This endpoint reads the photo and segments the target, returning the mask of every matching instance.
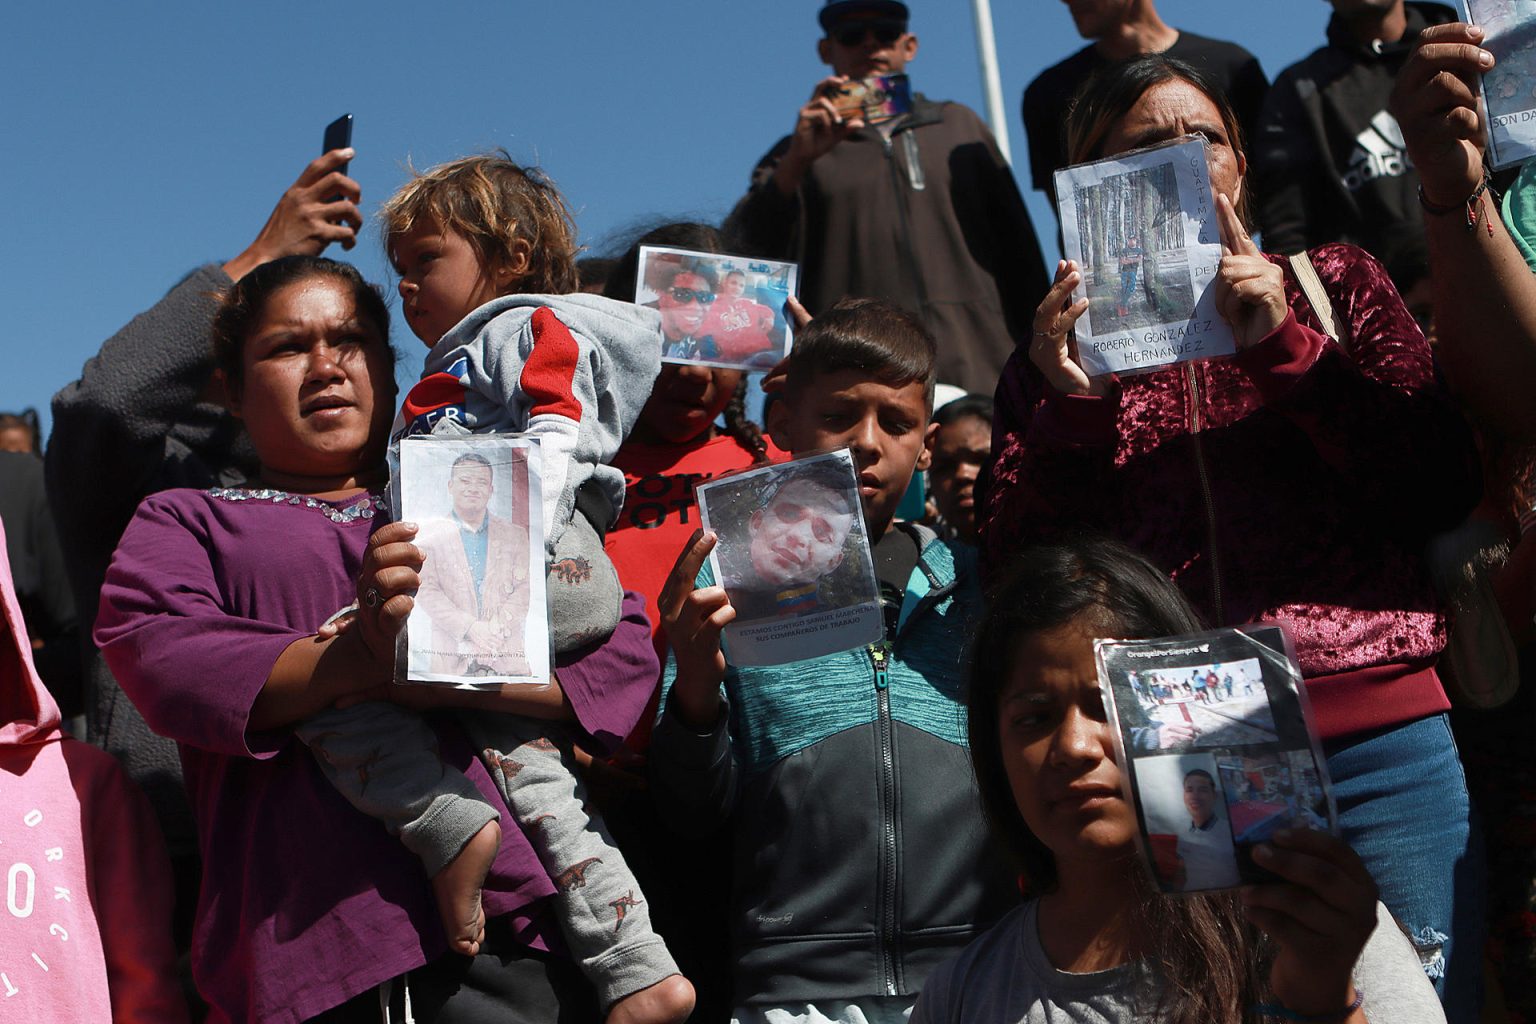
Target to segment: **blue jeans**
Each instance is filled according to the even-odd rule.
[[[1138,266],[1132,265],[1126,268],[1122,268],[1120,274],[1120,283],[1121,287],[1119,303],[1122,307],[1128,305],[1136,285]]]
[[[1443,1003],[1449,1024],[1475,1024],[1480,1015],[1483,942],[1486,934],[1483,849],[1479,831],[1472,826],[1470,799],[1446,715],[1438,715],[1402,725],[1323,743],[1344,839],[1355,849],[1377,882],[1380,898],[1411,937]]]

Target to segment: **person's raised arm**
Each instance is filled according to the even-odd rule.
[[[798,217],[798,191],[813,163],[864,124],[860,118],[841,120],[827,95],[828,90],[847,80],[833,75],[819,82],[809,101],[799,110],[794,131],[766,154],[754,170],[748,193],[738,203],[726,220],[723,233],[736,244],[755,254],[783,258],[792,256],[791,246]]]
[[[993,456],[986,473],[987,485],[979,501],[984,566],[1003,565],[1021,540],[1044,541],[1062,531],[1105,525],[1103,519],[1113,485],[1113,458],[1118,437],[1119,385],[1113,375],[1088,376],[1080,361],[1072,329],[1088,308],[1087,300],[1072,301],[1072,291],[1082,278],[1076,261],[1057,262],[1053,285],[1035,312],[1029,349],[1018,348],[1006,364],[997,392],[997,418],[994,425]]]
[[[812,96],[798,112],[796,124],[788,149],[780,159],[770,178],[771,183],[784,197],[795,193],[815,160],[829,152],[839,143],[865,124],[861,118],[842,119],[829,97],[829,91],[845,84],[847,79],[841,76],[831,76],[818,83]]]
[[[221,267],[209,265],[190,273],[161,300],[115,333],[85,365],[79,378],[56,393],[52,405],[54,426],[46,458],[48,487],[81,609],[93,608],[100,577],[90,578],[89,566],[99,575],[139,502],[147,493],[166,487],[234,483],[228,473],[251,475],[257,470],[252,456],[238,447],[242,431],[210,388],[212,361],[209,332],[219,292],[258,263],[293,253],[319,253],[332,240],[351,248],[360,223],[358,184],[336,170],[352,153],[341,149],[314,160],[279,200],[266,225],[242,254]],[[330,204],[319,201],[329,195],[343,198]]]
[[[248,247],[222,267],[231,280],[237,280],[259,265],[289,255],[319,255],[331,242],[340,243],[347,251],[354,247],[363,220],[359,209],[360,189],[357,183],[340,170],[355,154],[352,148],[329,151],[312,161],[280,198],[262,229]]]
[[[661,714],[653,734],[648,765],[652,791],[659,816],[666,825],[688,835],[704,835],[725,821],[734,806],[738,769],[731,742],[721,691],[727,665],[721,646],[721,631],[736,616],[722,586],[699,586],[702,567],[716,539],[701,530],[692,534],[663,588],[658,604],[672,653],[662,697]]]
[[[1453,388],[1475,419],[1498,434],[1525,442],[1536,440],[1536,408],[1529,396],[1536,379],[1536,281],[1503,224],[1492,195],[1478,192],[1484,178],[1485,122],[1479,111],[1477,77],[1492,68],[1494,57],[1480,46],[1484,33],[1476,26],[1453,23],[1426,28],[1398,78],[1389,107],[1401,126],[1410,157],[1419,174],[1426,212],[1423,218],[1429,252],[1438,355]]]

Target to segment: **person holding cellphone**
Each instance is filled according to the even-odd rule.
[[[911,111],[877,125],[840,117],[827,92],[848,81],[903,73],[919,51],[906,4],[894,0],[829,0],[819,14],[818,56],[833,69],[798,112],[794,131],[774,145],[754,169],[750,189],[726,221],[725,235],[754,254],[801,263],[801,300],[812,315],[822,312],[843,296],[879,297],[915,312],[939,342],[939,381],[990,394],[1014,344],[1028,337],[1029,310],[1042,292],[1046,274],[1034,229],[1010,170],[985,124],[964,105],[913,94]]]

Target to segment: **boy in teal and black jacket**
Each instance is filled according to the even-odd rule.
[[[929,972],[1014,904],[1018,894],[1003,854],[988,838],[974,790],[965,740],[964,693],[968,640],[982,607],[974,549],[952,547],[924,527],[893,523],[894,512],[916,469],[925,468],[934,374],[933,339],[918,321],[892,304],[863,299],[843,301],[807,326],[793,350],[782,399],[769,410],[768,424],[776,442],[796,454],[848,445],[854,452],[885,614],[885,638],[875,645],[814,660],[770,667],[729,666],[720,648],[720,631],[736,614],[703,565],[714,538],[696,534],[675,568],[659,603],[674,656],[650,755],[654,796],[671,826],[703,832],[734,813],[735,1017],[742,1022],[766,1020],[770,1008],[813,1019],[901,1020]]]

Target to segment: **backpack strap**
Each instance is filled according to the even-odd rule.
[[[1343,320],[1336,315],[1336,309],[1312,263],[1309,253],[1303,251],[1288,257],[1290,267],[1302,291],[1312,308],[1326,335],[1338,344],[1345,353],[1349,355],[1349,340],[1346,331],[1342,329]]]

